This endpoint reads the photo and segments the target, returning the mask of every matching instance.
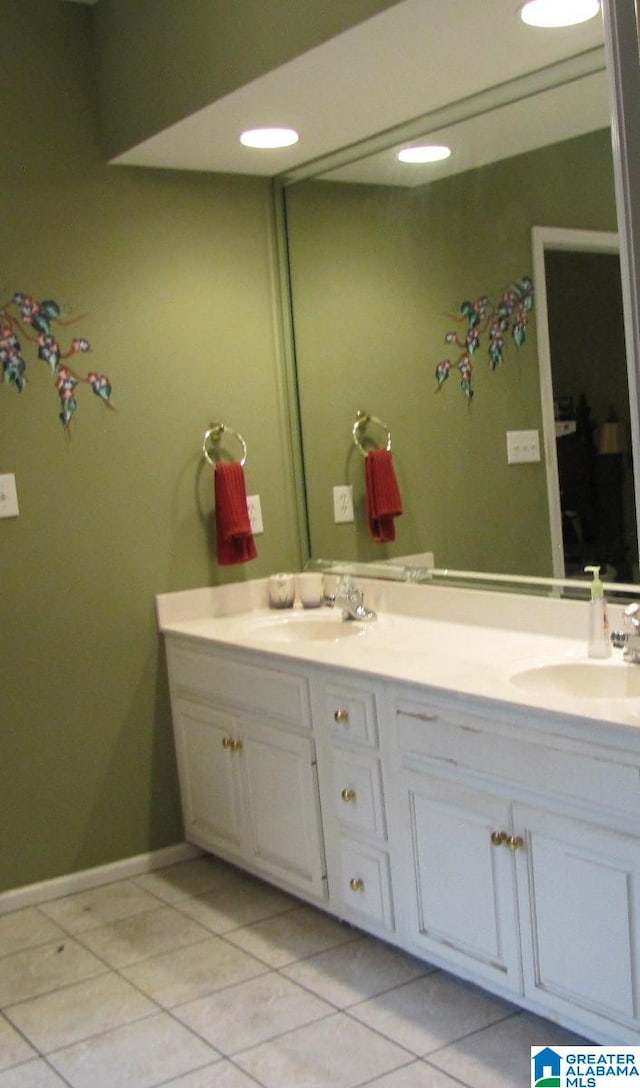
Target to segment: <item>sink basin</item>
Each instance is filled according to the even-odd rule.
[[[511,675],[510,682],[517,687],[534,693],[567,696],[584,699],[601,698],[611,699],[636,697],[640,695],[640,666],[632,665],[619,661],[573,661],[529,668]]]
[[[368,625],[353,621],[344,621],[339,613],[330,610],[322,611],[311,611],[305,612],[290,612],[286,614],[247,621],[243,628],[243,634],[263,642],[283,642],[291,644],[305,642],[331,642],[361,636]]]

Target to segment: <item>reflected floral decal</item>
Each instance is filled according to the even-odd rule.
[[[460,305],[460,316],[456,315],[455,320],[461,323],[466,322],[467,328],[464,337],[458,331],[448,331],[445,336],[445,343],[455,345],[463,350],[455,362],[448,358],[437,363],[435,373],[438,392],[442,387],[452,369],[457,369],[460,375],[460,386],[469,403],[474,395],[472,383],[473,357],[481,347],[481,335],[488,334],[488,360],[492,372],[503,362],[505,347],[505,338],[509,333],[518,348],[525,344],[528,316],[533,307],[534,291],[531,276],[524,276],[503,291],[496,302],[492,303],[489,296],[481,296],[475,302],[465,301]]]

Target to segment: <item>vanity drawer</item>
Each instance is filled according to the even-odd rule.
[[[325,687],[325,704],[326,722],[332,738],[345,740],[373,747],[378,745],[378,730],[375,695],[369,691],[354,687],[330,684]]]
[[[533,740],[518,736],[518,723],[514,721],[512,737],[493,731],[491,720],[443,705],[407,701],[396,708],[396,735],[399,764],[402,769],[459,769],[511,783],[561,801],[590,805],[600,812],[623,813],[640,819],[640,765],[637,761],[603,748],[594,749],[591,755],[569,740],[547,736]]]
[[[244,709],[255,711],[295,726],[311,727],[310,695],[307,678],[283,670],[261,666],[197,646],[192,647],[167,639],[167,655],[174,696],[197,696],[218,699]]]
[[[341,828],[348,830],[371,834],[383,840],[387,839],[380,763],[376,757],[363,752],[354,752],[342,749],[334,749],[331,755],[333,774],[335,808]]]
[[[392,932],[395,927],[392,898],[389,859],[387,853],[341,836],[340,843],[341,885],[341,897],[346,916],[364,924],[369,923]]]

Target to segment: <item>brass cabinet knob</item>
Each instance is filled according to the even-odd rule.
[[[507,845],[513,852],[523,848],[525,844],[522,836],[510,835],[504,831],[493,831],[491,834],[491,841],[494,846]]]
[[[340,723],[344,724],[349,722],[349,711],[345,709],[339,708],[334,713],[334,719],[336,723]]]
[[[344,802],[354,802],[356,799],[356,792],[353,788],[345,787],[341,792],[341,797]]]
[[[364,888],[364,881],[360,878],[354,878],[356,877],[350,879],[349,884],[350,889],[355,892],[362,891]]]
[[[222,740],[222,747],[233,752],[236,752],[241,750],[243,746],[242,740],[230,738],[231,737],[224,737]]]
[[[225,737],[223,737],[222,742],[222,747],[226,749],[227,749],[231,748],[232,742],[231,738]]]

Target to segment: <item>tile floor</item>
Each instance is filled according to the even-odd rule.
[[[534,1044],[571,1044],[578,1037],[389,947],[212,858],[204,857],[0,916],[0,1088],[257,1088],[357,1088],[520,1088],[529,1082],[529,1047]]]

